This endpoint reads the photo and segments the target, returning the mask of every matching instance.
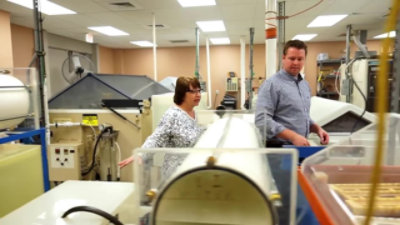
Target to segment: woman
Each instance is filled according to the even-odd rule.
[[[201,98],[200,82],[195,77],[179,77],[176,82],[176,85],[174,97],[174,102],[176,105],[170,107],[164,114],[159,124],[152,134],[148,137],[142,146],[142,148],[159,148],[168,147],[177,148],[192,147],[201,135],[204,129],[200,128],[197,123],[194,107],[199,105]],[[120,167],[124,167],[125,166],[133,161],[133,155],[119,163]]]

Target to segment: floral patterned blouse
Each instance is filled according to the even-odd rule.
[[[193,147],[195,143],[198,139],[204,130],[197,124],[196,120],[189,116],[185,111],[180,108],[176,106],[172,106],[165,112],[159,124],[152,134],[147,138],[145,142],[142,146],[142,148],[165,148],[163,147],[178,148]]]
[[[180,148],[193,147],[205,129],[200,127],[197,123],[197,121],[191,117],[183,110],[177,106],[171,106],[164,114],[159,124],[152,134],[148,137],[142,147],[143,148]],[[162,178],[168,178],[173,173],[186,157],[187,154],[174,154],[166,153],[164,156],[164,161],[161,170]]]

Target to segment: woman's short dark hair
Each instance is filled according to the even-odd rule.
[[[190,90],[190,87],[195,88],[200,88],[200,83],[198,79],[194,77],[179,77],[176,82],[175,92],[174,97],[174,103],[178,105],[183,104],[181,103],[185,100],[184,99],[186,92]]]
[[[307,46],[303,41],[299,40],[291,40],[287,42],[286,43],[283,50],[283,55],[286,55],[287,54],[287,50],[291,47],[298,49],[304,49],[305,51],[305,55],[307,55]]]

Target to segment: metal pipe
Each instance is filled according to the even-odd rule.
[[[156,23],[155,14],[153,13],[153,44],[153,64],[154,80],[156,81],[158,80],[157,71],[157,59],[156,42]]]
[[[394,52],[393,66],[392,64],[393,70],[392,69],[393,76],[392,74],[393,81],[392,88],[394,89],[391,93],[391,98],[390,111],[396,113],[400,112],[399,104],[400,94],[400,32],[399,34],[400,28],[400,16],[398,16],[396,26],[396,31],[395,29],[396,34]]]
[[[59,123],[55,122],[57,123],[50,123],[49,126],[52,127],[69,127],[78,126],[82,126],[82,123],[78,122],[63,122]]]
[[[240,62],[241,74],[240,72],[241,82],[240,84],[241,88],[241,108],[244,109],[245,109],[244,104],[246,95],[246,91],[245,78],[246,77],[245,70],[245,50],[246,46],[245,41],[243,37],[241,37],[240,40]]]
[[[250,50],[249,57],[250,55],[249,64],[250,73],[249,84],[249,109],[252,109],[252,89],[252,83],[254,74],[253,69],[253,63],[254,39],[254,28],[250,28],[250,37],[249,52]]]
[[[207,80],[208,88],[207,86],[208,92],[208,101],[209,103],[208,108],[210,109],[212,106],[212,96],[211,81],[210,58],[209,40],[209,38],[207,38],[206,41],[206,49],[207,67]]]
[[[41,110],[41,126],[46,126],[45,122],[47,117],[45,113],[44,106],[46,103],[44,102],[48,100],[44,98],[44,90],[43,90],[46,74],[45,67],[45,63],[44,56],[45,54],[43,50],[42,23],[41,13],[39,11],[39,0],[33,0],[33,8],[34,24],[35,28],[34,32],[35,46],[35,53],[37,56],[39,67],[39,90],[40,94]]]
[[[266,0],[265,26],[265,30],[266,40],[265,44],[266,52],[266,78],[268,78],[274,74],[277,70],[276,64],[277,39],[277,35],[276,14],[277,16],[276,7],[276,0]]]
[[[351,29],[352,29],[351,25],[347,25],[346,28],[346,55],[345,62],[347,67],[350,61],[350,43]],[[346,93],[346,102],[350,103],[351,99],[352,87],[352,81],[347,72],[346,74],[346,80],[348,80],[348,86],[349,90]],[[350,72],[352,72],[351,70]]]
[[[195,28],[196,44],[196,51],[195,72],[195,76],[200,82],[199,66],[199,38],[200,32],[198,27]]]
[[[278,21],[278,51],[278,70],[279,68],[280,70],[282,61],[279,59],[282,59],[283,55],[283,47],[285,43],[285,21],[287,20],[281,19],[279,20]],[[285,1],[281,1],[283,2],[278,2],[278,16],[279,18],[283,18],[285,15]]]

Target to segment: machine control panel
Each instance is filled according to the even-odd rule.
[[[80,155],[79,155],[81,151],[82,145],[81,143],[60,143],[58,144],[50,144],[48,148],[49,170],[50,180],[55,181],[61,181],[73,179],[81,179],[80,164]]]

